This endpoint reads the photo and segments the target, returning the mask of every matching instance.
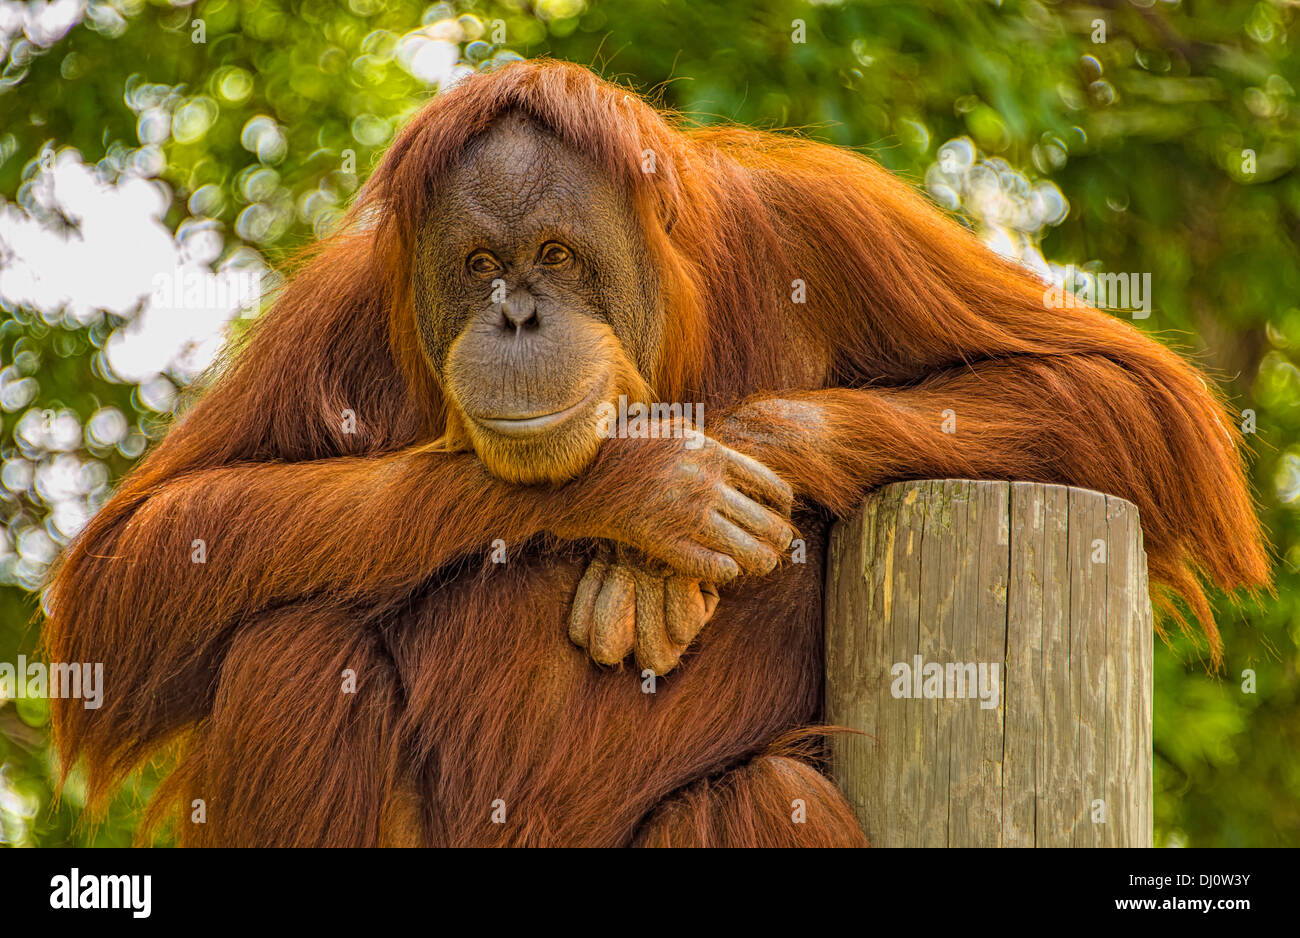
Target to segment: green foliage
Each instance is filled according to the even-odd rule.
[[[1232,408],[1256,427],[1255,483],[1278,560],[1276,595],[1239,607],[1219,602],[1228,662],[1222,675],[1209,674],[1195,643],[1183,637],[1156,650],[1156,843],[1300,845],[1300,616],[1297,566],[1300,562],[1300,176],[1296,94],[1300,65],[1288,43],[1300,16],[1295,5],[1241,0],[1090,5],[1070,2],[690,2],[686,0],[568,0],[423,4],[414,0],[199,0],[191,5],[113,0],[91,3],[84,22],[43,45],[10,33],[0,46],[0,197],[22,207],[32,200],[42,152],[76,151],[111,181],[127,169],[157,178],[169,200],[163,223],[173,231],[196,216],[215,220],[227,259],[252,246],[273,264],[330,228],[404,120],[430,96],[428,76],[451,66],[492,67],[515,56],[549,55],[591,65],[695,119],[797,128],[817,138],[867,151],[889,168],[920,183],[941,144],[960,135],[1036,178],[1050,178],[1070,200],[1070,215],[1042,241],[1043,254],[1056,262],[1151,274],[1155,312],[1139,325],[1186,349],[1221,380]],[[8,540],[1,541],[0,662],[34,650],[35,566],[19,566],[24,554],[67,539],[32,473],[64,452],[103,467],[104,479],[84,495],[92,510],[158,431],[159,405],[146,389],[117,381],[101,350],[131,314],[79,317],[5,300],[6,235],[0,227],[0,387],[31,377],[39,384],[4,404],[0,454],[6,460],[0,506]],[[78,784],[52,808],[53,767],[44,708],[24,700],[0,705],[0,842],[105,844],[128,842],[148,780],[131,787],[100,827],[76,827]],[[128,430],[111,444],[24,450],[20,422],[31,412],[69,413],[83,424],[108,407],[128,417]],[[1244,669],[1255,671],[1256,693],[1242,692]]]

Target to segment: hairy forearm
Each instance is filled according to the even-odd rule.
[[[152,482],[146,472],[128,481],[73,545],[55,581],[50,604],[55,621],[94,620],[110,634],[131,634],[147,623],[194,636],[214,635],[239,614],[320,594],[346,600],[411,589],[446,564],[504,542],[511,548],[541,533],[565,540],[592,539],[627,540],[627,516],[637,515],[646,495],[636,485],[675,456],[670,448],[636,445],[638,441],[610,440],[586,473],[564,486],[521,486],[495,479],[472,452],[444,453],[425,446],[377,457],[341,457],[315,461],[235,464]],[[675,525],[666,517],[657,524],[670,534]],[[682,483],[682,498],[692,498],[692,484]]]
[[[1137,503],[1156,570],[1172,570],[1178,557],[1217,559],[1219,569],[1209,571],[1225,586],[1252,580],[1256,558],[1229,556],[1215,545],[1235,541],[1234,527],[1253,518],[1248,504],[1202,505],[1197,493],[1234,483],[1244,494],[1240,462],[1226,416],[1191,369],[1173,369],[1154,359],[1149,368],[1123,367],[1098,355],[1063,355],[992,360],[953,371],[916,386],[897,389],[838,389],[770,395],[750,400],[726,414],[710,432],[722,442],[755,456],[791,483],[802,498],[821,504],[841,515],[851,511],[871,488],[903,478],[990,478],[1057,482],[1097,489]]]
[[[962,426],[969,436],[965,441],[943,430],[944,408],[910,391],[831,389],[820,391],[797,391],[752,400],[728,414],[710,431],[719,441],[754,456],[788,481],[804,501],[823,505],[840,516],[849,513],[869,490],[893,480],[919,476],[968,477],[995,471],[1014,450],[1001,451],[987,427]]]
[[[52,603],[56,616],[65,611],[117,621],[150,621],[184,629],[218,628],[233,614],[326,591],[346,597],[411,587],[450,561],[502,539],[512,545],[544,531],[573,535],[581,530],[582,506],[565,503],[553,490],[508,485],[490,477],[473,454],[409,451],[377,458],[343,458],[297,463],[244,464],[187,474],[142,492],[128,489],[111,502],[74,546],[56,584]]]

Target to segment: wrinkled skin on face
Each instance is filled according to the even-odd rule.
[[[652,265],[630,201],[583,156],[523,118],[503,116],[467,150],[458,167],[444,181],[432,217],[422,233],[414,293],[418,329],[424,352],[451,401],[451,432],[463,434],[490,471],[509,482],[562,482],[578,474],[594,457],[602,441],[597,431],[596,408],[625,394],[634,400],[646,397],[645,375],[654,373],[664,330]]]

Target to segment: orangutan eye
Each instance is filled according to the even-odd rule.
[[[542,247],[540,259],[543,264],[549,266],[562,266],[571,259],[571,252],[563,245],[557,242],[549,242]]]
[[[501,265],[491,253],[486,251],[477,251],[469,256],[467,263],[469,270],[478,275],[490,275],[501,270]]]

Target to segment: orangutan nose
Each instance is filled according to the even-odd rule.
[[[517,332],[522,329],[536,329],[540,324],[537,312],[536,299],[526,290],[513,291],[500,305],[501,313],[501,328],[506,331],[512,331]]]

